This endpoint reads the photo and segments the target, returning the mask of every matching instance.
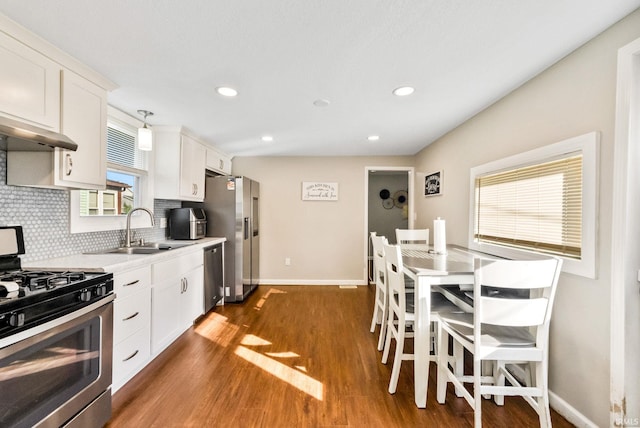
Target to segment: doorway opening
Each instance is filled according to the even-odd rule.
[[[375,232],[379,236],[385,236],[391,244],[395,244],[395,228],[405,229],[413,227],[413,177],[414,169],[410,167],[365,167],[365,217],[366,265],[368,282],[372,282],[372,262],[373,258],[370,237],[371,232]]]

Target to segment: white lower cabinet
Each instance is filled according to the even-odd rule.
[[[180,333],[180,316],[178,303],[180,298],[180,281],[173,278],[154,284],[152,298],[152,318],[153,326],[151,338],[152,348],[154,354],[159,352],[168,346]]]
[[[151,303],[151,273],[150,266],[120,273],[114,273],[114,290],[116,297],[114,303],[113,348],[113,377],[112,389],[114,393],[150,361],[150,335]]]
[[[153,263],[141,268],[114,273],[114,290],[116,297],[114,302],[113,351],[113,378],[112,389],[114,393],[119,389],[193,324],[196,319],[204,313],[203,252],[200,250],[164,261]]]
[[[114,393],[124,385],[148,363],[150,359],[150,329],[148,325],[141,330],[135,333],[114,347],[113,354],[113,373],[112,392]]]
[[[152,269],[152,313],[151,348],[154,355],[163,350],[193,324],[194,320],[204,312],[203,271],[203,254],[202,251],[185,255],[175,259],[153,264]]]

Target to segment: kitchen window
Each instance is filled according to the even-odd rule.
[[[597,187],[596,160],[598,136],[595,132],[471,169],[472,208],[470,226],[470,248],[505,257],[515,257],[520,250],[558,256],[564,259],[565,271],[592,278],[596,277],[595,254],[596,206]]]
[[[135,207],[153,207],[151,168],[152,159],[151,152],[145,152],[137,149],[137,128],[143,124],[135,119],[109,106],[108,114],[107,137],[107,167],[106,188],[102,190],[80,190],[71,192],[71,233],[120,229],[125,228],[125,217],[128,212]],[[137,218],[133,215],[132,226],[136,228]]]

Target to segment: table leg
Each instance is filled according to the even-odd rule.
[[[429,277],[425,276],[418,276],[415,288],[415,307],[414,340],[414,374],[415,396],[415,402],[418,408],[426,408],[429,372],[430,354],[430,335],[431,282]]]

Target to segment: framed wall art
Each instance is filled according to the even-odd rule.
[[[438,171],[426,174],[425,179],[424,192],[424,196],[435,196],[442,195],[443,189],[443,170]]]
[[[338,201],[338,182],[302,182],[302,200],[307,201]]]

